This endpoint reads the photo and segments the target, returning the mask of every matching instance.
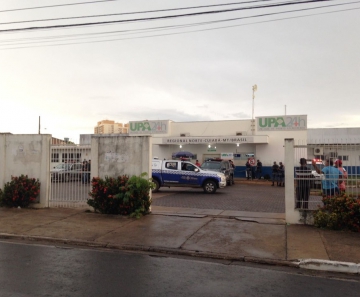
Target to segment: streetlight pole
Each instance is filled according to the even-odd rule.
[[[257,86],[256,84],[252,86],[253,93],[252,100],[252,135],[254,135],[255,131],[254,115],[254,103],[255,95],[255,91],[257,91]]]

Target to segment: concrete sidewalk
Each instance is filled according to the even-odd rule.
[[[138,250],[177,254],[284,265],[314,269],[355,273],[360,273],[360,239],[360,235],[356,233],[334,231],[317,229],[311,226],[297,225],[286,225],[283,214],[178,208],[162,207],[152,207],[152,213],[139,219],[130,218],[112,215],[104,215],[87,212],[83,209],[52,208],[48,209],[16,209],[0,208],[0,239],[19,238],[37,240],[44,240],[54,242],[128,250]]]

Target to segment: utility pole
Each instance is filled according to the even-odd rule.
[[[40,132],[40,115],[39,117],[38,130],[38,134],[42,134]]]
[[[255,91],[257,91],[257,86],[256,84],[252,86],[253,93],[252,100],[252,122],[251,127],[252,125],[251,131],[252,129],[252,135],[256,134],[255,133],[255,127],[254,112],[254,103],[255,95]]]

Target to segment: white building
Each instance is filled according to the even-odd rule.
[[[192,159],[202,162],[208,158],[216,157],[233,159],[236,166],[237,177],[244,176],[245,166],[246,161],[250,158],[261,160],[263,167],[263,175],[271,173],[271,167],[274,161],[278,162],[284,162],[284,139],[293,138],[296,145],[304,148],[298,148],[296,157],[331,159],[341,158],[345,166],[358,166],[360,159],[360,128],[347,128],[307,129],[307,115],[282,115],[268,117],[258,117],[253,120],[205,121],[193,122],[175,122],[170,120],[142,121],[128,122],[128,135],[152,135],[152,156],[161,159],[167,159],[172,158],[174,153],[184,151],[190,152],[194,155]],[[90,145],[92,135],[80,135],[80,146]]]
[[[138,121],[129,123],[129,135],[153,135],[153,156],[162,159],[172,158],[173,154],[180,151],[186,151],[190,152],[194,155],[193,160],[197,159],[201,162],[210,157],[232,158],[239,172],[241,171],[249,157],[253,157],[253,161],[258,159],[262,161],[264,168],[270,168],[275,160],[278,163],[284,160],[284,138],[293,138],[297,143],[300,142],[306,144],[307,136],[307,115],[288,115],[286,116],[258,117],[254,120],[207,121],[199,122],[174,122],[170,120],[152,121]]]

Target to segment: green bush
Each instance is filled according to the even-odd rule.
[[[88,205],[92,206],[94,210],[104,214],[118,214],[139,217],[143,214],[148,213],[151,205],[150,190],[154,188],[154,184],[149,180],[143,177],[147,174],[144,173],[140,176],[133,176],[129,178],[127,175],[116,177],[118,178],[105,177],[105,179],[95,178],[92,179],[92,189],[89,194],[91,198],[87,200]]]
[[[3,190],[0,194],[0,202],[2,206],[15,207],[28,207],[30,203],[35,201],[38,196],[40,192],[40,184],[39,179],[30,178],[26,175],[22,175],[18,177],[11,177],[11,181],[6,183]]]
[[[360,197],[351,197],[344,194],[340,196],[328,197],[324,197],[323,200],[324,206],[313,212],[314,218],[314,225],[318,227],[331,229],[336,230],[350,230],[356,232],[360,232]]]

